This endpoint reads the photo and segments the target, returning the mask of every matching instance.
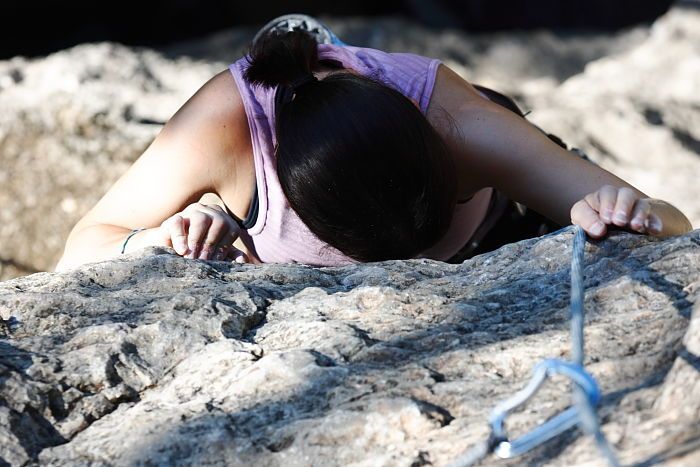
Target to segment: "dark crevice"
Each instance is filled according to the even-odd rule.
[[[32,353],[14,346],[7,342],[0,341],[0,358],[1,365],[23,374],[26,372],[27,368],[31,367],[33,363]],[[5,323],[11,320],[6,320]]]
[[[697,371],[700,372],[700,356],[695,354],[690,351],[684,346],[678,351],[678,356],[691,366]]]
[[[379,342],[378,340],[371,338],[366,330],[362,329],[355,325],[350,323],[346,324],[355,331],[358,337],[362,339],[364,344],[368,347],[372,346]]]
[[[426,365],[421,366],[429,372],[431,378],[437,383],[445,382],[446,380],[445,375],[431,368]]]
[[[674,446],[651,456],[645,460],[634,465],[633,467],[649,467],[661,464],[670,459],[684,455],[700,449],[700,435],[696,429],[694,434],[688,435],[685,441],[679,442]]]
[[[680,143],[683,147],[696,154],[700,156],[700,141],[688,132],[684,130],[677,128],[671,128],[673,135]]]
[[[14,410],[10,409],[9,420],[9,429],[15,436],[27,454],[33,459],[45,448],[55,446],[68,442],[54,427],[50,422],[33,407],[26,405],[22,413],[18,412]],[[0,406],[5,406],[4,400],[0,400]]]
[[[273,302],[273,293],[269,292],[265,289],[255,287],[253,288],[247,288],[250,297],[259,297],[261,300],[256,300],[257,310],[255,314],[255,320],[239,338],[242,341],[253,344],[257,344],[255,338],[258,332],[267,322],[267,311],[269,307]]]
[[[66,404],[63,398],[62,392],[55,388],[51,388],[47,394],[47,399],[49,408],[52,416],[55,420],[59,422],[64,419],[69,415],[69,411],[66,408]]]
[[[619,160],[617,156],[598,140],[594,138],[589,138],[589,144],[598,151],[603,159],[608,159],[616,162]]]
[[[442,427],[448,426],[454,419],[454,418],[448,410],[443,407],[421,400],[413,399],[413,400],[418,406],[421,413],[429,419],[437,422]]]
[[[331,358],[315,350],[308,350],[314,356],[315,362],[319,367],[333,367],[337,366],[336,362]]]
[[[411,467],[420,467],[429,465],[433,465],[433,464],[430,459],[430,455],[429,452],[425,451],[419,451],[418,455],[416,457],[411,464]]]
[[[121,377],[117,368],[121,363],[120,359],[118,354],[111,354],[105,368],[105,374],[107,381],[112,385],[117,385],[123,381]]]
[[[643,113],[645,119],[648,123],[652,125],[659,126],[664,124],[662,113],[655,109],[650,108],[646,108]]]
[[[123,111],[122,115],[125,121],[130,122],[134,122],[139,124],[154,125],[158,125],[162,126],[166,123],[165,121],[155,120],[143,117],[135,116],[133,105],[126,105]],[[144,72],[148,69],[144,67]]]
[[[290,447],[293,443],[295,438],[292,434],[288,436],[285,436],[280,439],[270,443],[266,445],[266,448],[272,452],[280,452]]]

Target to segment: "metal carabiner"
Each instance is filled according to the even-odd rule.
[[[545,359],[534,368],[532,377],[527,386],[505,401],[498,404],[493,410],[489,419],[493,436],[496,441],[494,452],[499,458],[511,458],[522,454],[547,441],[577,424],[580,420],[579,408],[575,406],[570,407],[529,432],[514,440],[509,440],[504,425],[505,420],[510,412],[527,402],[537,392],[548,377],[560,374],[570,379],[581,391],[592,407],[596,406],[601,396],[599,388],[595,380],[581,365],[557,359]]]

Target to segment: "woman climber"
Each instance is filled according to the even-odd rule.
[[[590,237],[600,239],[612,228],[662,237],[681,234],[693,229],[687,218],[670,203],[651,198],[527,121],[512,100],[496,92],[467,82],[438,60],[410,53],[392,53],[345,44],[317,19],[303,15],[289,15],[272,20],[256,34],[248,53],[204,84],[172,117],[144,153],[73,228],[57,270],[109,258],[150,245],[170,246],[185,258],[247,262],[294,262],[323,266],[393,259],[424,258],[457,262],[517,240],[540,235],[573,223],[581,225]],[[207,192],[218,196],[219,204],[198,202]]]

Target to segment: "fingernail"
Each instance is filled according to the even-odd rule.
[[[605,227],[603,223],[599,222],[596,222],[591,228],[591,232],[596,235],[601,235],[603,232]]]
[[[613,213],[612,210],[608,209],[604,211],[601,216],[602,217],[604,222],[610,222]]]
[[[626,214],[622,213],[617,213],[615,216],[615,220],[618,222],[626,223],[627,222],[627,218]]]
[[[188,252],[188,248],[185,242],[183,241],[177,241],[174,246],[177,252],[182,255],[186,254]]]

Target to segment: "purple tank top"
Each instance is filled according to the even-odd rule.
[[[242,226],[241,238],[248,248],[253,251],[263,263],[300,263],[318,266],[334,266],[350,264],[358,262],[322,241],[311,232],[296,214],[288,202],[282,190],[275,170],[274,149],[276,143],[275,126],[275,88],[248,85],[242,75],[249,65],[245,56],[228,66],[239,89],[248,119],[253,150],[256,179],[256,193],[257,199]],[[375,49],[327,44],[319,44],[318,49],[319,60],[333,60],[366,76],[384,83],[419,103],[421,112],[426,113],[434,85],[437,70],[440,60],[409,53],[389,53]],[[491,198],[492,188],[485,188],[478,192],[467,202],[456,206],[452,223],[447,233],[436,245],[416,256],[446,261],[465,245],[485,216]]]

